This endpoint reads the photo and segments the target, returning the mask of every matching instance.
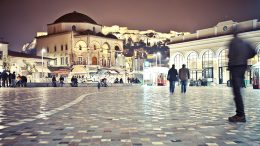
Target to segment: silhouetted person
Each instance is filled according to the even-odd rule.
[[[16,75],[14,71],[13,74],[11,76],[11,83],[12,87],[15,87],[16,85]]]
[[[60,83],[60,86],[63,87],[64,81],[64,77],[61,75],[59,79]]]
[[[56,80],[57,82],[55,75],[52,77],[52,83],[53,87],[57,87]]]
[[[175,83],[178,79],[177,80],[178,73],[176,69],[175,70],[175,65],[173,64],[171,69],[169,70],[167,75],[167,79],[169,82],[170,87],[169,87],[171,95],[172,93],[173,95],[175,88]]]
[[[254,57],[256,53],[256,52],[249,43],[244,41],[240,38],[237,35],[237,30],[235,30],[233,36],[234,34],[234,37],[231,41],[229,45],[229,50],[228,57],[229,59],[228,66],[231,73],[231,81],[233,89],[234,99],[236,107],[236,115],[232,116],[227,119],[231,122],[246,122],[246,119],[244,111],[244,106],[242,96],[240,90],[243,84],[245,71],[247,70],[247,59]]]
[[[122,84],[123,83],[123,79],[121,77],[119,82]]]
[[[5,87],[6,87],[7,83],[7,81],[8,75],[6,71],[3,71],[2,74],[2,86]]]
[[[21,76],[21,86],[23,87],[27,87],[27,77],[25,76]]]
[[[181,81],[181,93],[186,93],[187,83],[188,79],[190,78],[190,74],[188,69],[187,69],[185,64],[183,64],[181,69],[179,69],[179,77]]]

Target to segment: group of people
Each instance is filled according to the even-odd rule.
[[[120,81],[117,77],[114,82],[115,83],[121,83],[122,84],[123,83],[123,79],[121,78],[120,77]]]
[[[175,84],[180,78],[181,86],[181,93],[186,93],[187,87],[187,82],[190,77],[189,69],[187,69],[185,64],[183,64],[181,69],[179,69],[179,73],[175,68],[175,65],[173,64],[171,69],[168,72],[167,76],[167,80],[169,80],[170,88],[170,93],[173,94],[175,89]]]
[[[52,85],[53,87],[57,87],[57,82],[55,74],[52,78]],[[60,87],[63,87],[64,83],[64,77],[61,75],[59,79]]]
[[[128,77],[127,79],[128,83],[141,83],[139,79],[137,78],[130,78]]]
[[[244,76],[248,66],[247,65],[247,60],[254,57],[257,53],[255,49],[251,46],[251,44],[246,41],[242,40],[238,35],[238,30],[234,28],[233,35],[233,39],[231,40],[229,44],[228,63],[228,70],[230,71],[231,75],[231,83],[233,88],[232,89],[234,97],[234,100],[236,108],[236,113],[235,115],[228,118],[229,123],[230,122],[246,122],[246,117],[245,113],[244,108],[243,98],[240,90],[244,85]],[[176,71],[174,63],[171,68],[168,72],[167,80],[168,78],[170,85],[170,93],[174,93],[175,83],[178,79],[178,77],[180,78],[181,82],[181,91],[182,93],[186,93],[186,87],[188,79],[190,78],[189,71],[185,66],[185,64],[183,64],[181,70],[180,68],[179,73]]]
[[[15,72],[12,73],[4,70],[3,72],[0,72],[0,87],[26,87],[27,85],[27,77],[25,76],[21,76],[19,73],[17,77]]]

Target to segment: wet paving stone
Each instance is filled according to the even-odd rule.
[[[0,98],[0,145],[24,145],[75,146],[85,145],[92,146],[147,146],[160,145],[169,146],[173,145],[182,146],[221,146],[238,145],[242,146],[259,145],[260,133],[260,114],[259,109],[260,97],[259,99],[260,90],[255,90],[248,88],[244,89],[244,94],[245,106],[247,117],[247,123],[229,123],[226,117],[233,116],[235,109],[231,88],[223,87],[190,87],[185,95],[179,92],[179,86],[176,87],[176,92],[172,95],[168,94],[168,87],[154,87],[128,86],[126,87],[116,87],[102,88],[98,93],[96,88],[31,88],[1,89]]]

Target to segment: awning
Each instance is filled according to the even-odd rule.
[[[35,67],[35,71],[34,69],[33,72],[38,72],[51,73],[51,71],[46,67],[41,68],[43,67]]]
[[[75,65],[72,70],[72,73],[87,73],[87,71],[85,67],[83,66]]]

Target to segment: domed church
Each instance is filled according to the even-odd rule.
[[[36,37],[36,43],[37,55],[51,58],[54,59],[50,61],[50,66],[57,67],[71,67],[77,65],[86,65],[84,66],[92,65],[102,67],[112,67],[116,66],[116,60],[117,54],[123,52],[123,41],[118,39],[112,34],[105,35],[101,33],[102,31],[102,25],[99,24],[94,20],[88,16],[74,11],[74,12],[63,15],[52,23],[47,25],[47,30],[48,34],[44,36]]]

